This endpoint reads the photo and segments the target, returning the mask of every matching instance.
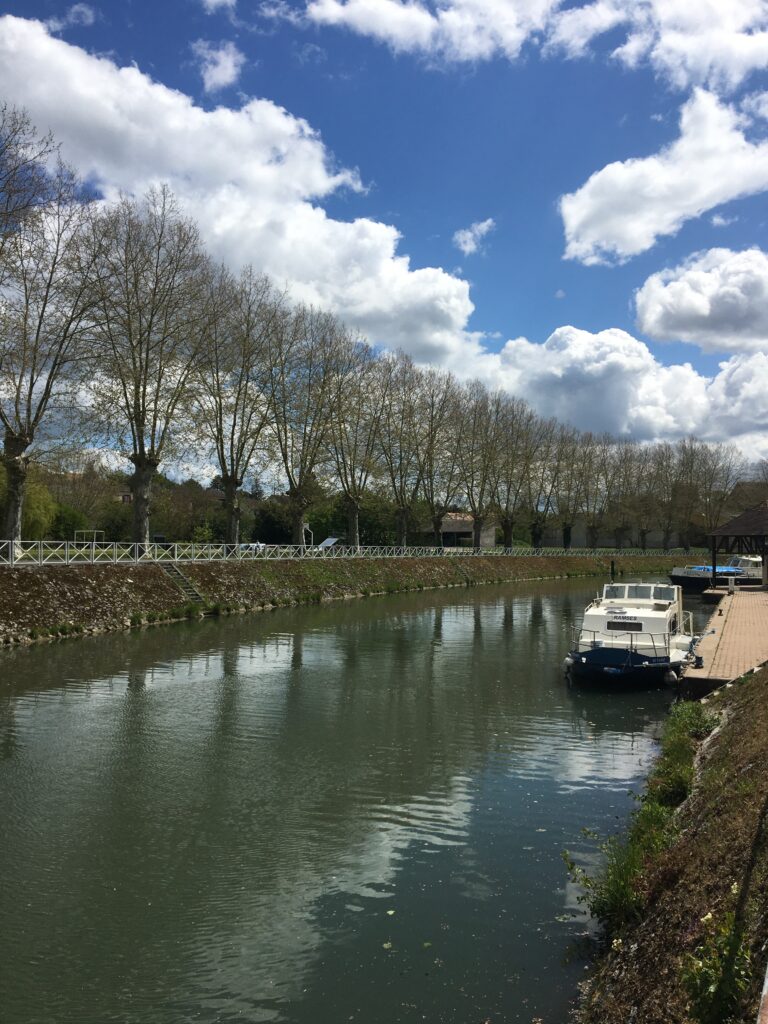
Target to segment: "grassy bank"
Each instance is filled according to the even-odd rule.
[[[584,879],[588,903],[605,927],[606,950],[586,988],[577,1019],[581,1024],[715,1024],[755,1021],[768,949],[768,701],[768,669],[764,669],[713,695],[705,704],[677,704],[666,727],[659,758],[626,837],[609,839],[605,846],[605,871],[598,879]]]
[[[107,631],[210,612],[249,610],[377,594],[489,583],[576,576],[603,576],[609,573],[611,558],[574,556],[558,557],[453,556],[444,558],[326,559],[237,562],[204,562],[183,564],[182,569],[204,599],[199,608],[191,607],[175,583],[156,565],[0,568],[0,644],[27,643],[56,636]],[[675,563],[673,558],[629,556],[614,558],[617,573],[665,573]]]

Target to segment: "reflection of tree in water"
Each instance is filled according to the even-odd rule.
[[[10,758],[18,751],[18,738],[16,722],[15,701],[9,696],[0,698],[0,759],[5,760]]]
[[[469,602],[465,593],[310,609],[120,637],[85,658],[97,678],[127,670],[127,686],[116,702],[111,734],[102,738],[104,768],[95,779],[81,778],[91,805],[59,870],[68,877],[79,909],[58,926],[55,943],[30,935],[59,967],[62,991],[67,991],[66,968],[84,989],[113,993],[115,1004],[104,1005],[103,1019],[119,1017],[119,998],[130,990],[173,996],[181,1008],[237,990],[256,1006],[273,979],[275,997],[297,990],[322,938],[315,907],[330,887],[345,890],[389,883],[393,852],[411,842],[416,826],[409,816],[414,803],[435,805],[428,828],[456,827],[453,804],[457,778],[484,764],[501,733],[508,748],[522,750],[533,740],[526,730],[523,713],[546,715],[551,696],[530,668],[537,629],[543,634],[560,607],[543,593],[499,597],[486,591]],[[73,672],[78,652],[61,654],[62,678]],[[173,679],[176,667],[184,665],[190,679]],[[91,935],[96,921],[103,941],[81,940]],[[620,728],[620,716],[606,719],[605,729]]]

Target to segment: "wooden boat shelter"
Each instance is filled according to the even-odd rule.
[[[768,499],[735,517],[730,521],[714,530],[710,536],[712,556],[712,585],[714,588],[718,552],[730,554],[742,554],[762,557],[763,585],[768,585]]]

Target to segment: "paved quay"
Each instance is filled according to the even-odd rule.
[[[689,668],[684,675],[688,683],[705,682],[716,684],[730,681],[768,660],[768,590],[754,588],[737,591],[733,594],[725,594],[710,618],[707,628],[716,632],[703,638],[696,651],[703,657],[704,665],[701,669]]]

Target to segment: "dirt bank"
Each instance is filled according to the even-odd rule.
[[[720,725],[701,743],[696,757],[694,790],[677,811],[673,839],[663,850],[649,855],[640,877],[640,920],[608,936],[609,947],[587,988],[577,1019],[581,1024],[714,1024],[755,1022],[768,953],[768,702],[768,669],[764,669],[709,697],[706,708],[715,711]]]
[[[53,636],[110,631],[159,620],[179,618],[209,610],[252,610],[274,606],[440,587],[585,575],[606,575],[610,570],[610,557],[555,557],[455,556],[440,558],[338,559],[188,563],[180,566],[204,599],[204,608],[191,607],[182,592],[158,565],[0,568],[0,644],[27,643]],[[630,556],[614,558],[617,572],[631,574],[668,571],[675,561],[671,558]]]

